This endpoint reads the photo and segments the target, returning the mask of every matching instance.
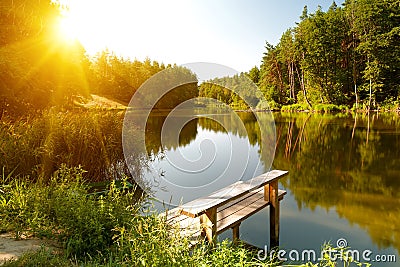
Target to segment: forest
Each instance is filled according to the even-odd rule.
[[[400,0],[346,0],[341,8],[334,3],[324,12],[321,7],[313,13],[309,13],[306,5],[296,26],[283,33],[277,46],[266,42],[264,57],[260,66],[256,66],[247,72],[228,78],[219,78],[200,85],[197,91],[195,83],[179,89],[186,92],[184,99],[200,96],[215,98],[238,109],[243,109],[247,106],[234,90],[230,91],[214,84],[220,84],[225,79],[229,79],[224,83],[228,86],[241,87],[237,80],[242,80],[245,74],[259,87],[271,108],[280,109],[282,105],[298,104],[310,109],[320,104],[344,105],[350,108],[369,110],[379,108],[395,109],[399,107],[400,82]],[[157,72],[170,68],[190,76],[194,74],[175,65],[161,63],[147,59],[142,62],[135,59],[122,58],[107,50],[100,52],[95,56],[88,56],[79,41],[67,42],[60,37],[56,27],[60,12],[60,7],[51,2],[18,0],[19,1],[4,1],[0,7],[1,20],[0,37],[0,117],[6,115],[17,116],[54,106],[72,107],[74,102],[81,102],[89,98],[91,94],[98,94],[127,104],[140,85]],[[180,102],[180,95],[171,93],[158,106],[164,108],[171,108]],[[262,97],[258,95],[248,95],[244,94],[253,102]],[[260,108],[264,103],[258,103]]]
[[[346,0],[342,8],[334,2],[327,11],[323,11],[320,6],[313,14],[308,12],[306,5],[296,26],[283,33],[278,44],[274,45],[267,42],[261,66],[256,66],[246,73],[254,83],[258,85],[270,107],[279,109],[283,105],[298,104],[310,108],[320,104],[326,104],[345,105],[350,108],[369,110],[384,107],[388,109],[399,108],[400,86],[400,0]],[[200,86],[200,96],[214,96],[228,104],[235,103],[241,104],[232,97],[227,98],[224,89],[211,85],[219,80],[212,80]],[[226,80],[234,80],[238,77],[230,77]]]

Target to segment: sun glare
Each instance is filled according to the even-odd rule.
[[[58,30],[61,39],[67,42],[74,41],[79,41],[85,48],[89,54],[93,54],[106,48],[115,46],[115,42],[121,44],[121,36],[127,36],[125,30],[128,25],[130,25],[129,20],[133,15],[126,12],[135,10],[131,1],[117,1],[87,0],[83,1],[73,0],[60,0],[58,1],[62,8],[62,15],[59,21]]]
[[[64,40],[68,42],[76,41],[78,38],[77,29],[76,29],[74,21],[69,17],[67,16],[60,18],[58,28],[59,26],[59,31],[60,37]]]
[[[194,43],[198,41],[198,34],[191,24],[186,22],[191,20],[194,11],[190,11],[190,1],[167,1],[153,0],[143,1],[121,0],[56,0],[63,8],[58,31],[61,39],[66,42],[79,41],[90,56],[107,48],[119,55],[141,59],[148,57],[155,59],[160,58],[166,58],[167,53],[178,55],[183,51],[191,50],[190,46],[183,45],[188,42]]]

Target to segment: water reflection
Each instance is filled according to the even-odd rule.
[[[151,155],[151,154],[156,155],[161,152],[167,150],[176,149],[181,146],[185,146],[195,139],[197,135],[198,120],[199,119],[195,118],[184,125],[182,129],[179,134],[179,139],[171,138],[175,135],[166,135],[167,139],[161,142],[161,133],[163,126],[168,114],[162,113],[152,113],[151,118],[147,120],[146,129],[146,149],[148,154]],[[170,117],[170,119],[175,120],[175,125],[180,125],[182,124],[178,121],[184,119],[181,117]]]
[[[275,168],[289,169],[290,177],[283,181],[284,186],[291,191],[299,208],[308,208],[312,210],[321,207],[327,210],[334,208],[339,217],[346,218],[350,224],[356,224],[367,231],[374,243],[380,248],[394,247],[400,251],[400,193],[400,119],[394,116],[386,115],[359,116],[355,117],[348,116],[340,117],[336,116],[301,114],[297,115],[284,115],[276,115],[278,137],[277,151],[274,163]]]
[[[284,201],[287,207],[294,207],[293,215],[289,213],[290,208],[282,210],[283,231],[285,231],[285,218],[296,227],[295,235],[289,236],[282,234],[282,242],[294,247],[304,248],[305,240],[297,238],[303,233],[318,240],[313,246],[319,246],[326,239],[324,233],[328,228],[345,233],[353,233],[353,238],[360,239],[365,247],[394,248],[400,251],[400,121],[397,115],[361,115],[283,114],[274,114],[276,129],[276,150],[273,167],[277,169],[289,170],[289,176],[281,182],[290,194]],[[219,122],[211,119],[201,118],[190,121],[181,131],[178,140],[172,139],[167,142],[160,142],[161,130],[165,117],[161,116],[152,116],[148,122],[146,130],[146,147],[149,154],[160,155],[156,162],[162,170],[164,157],[167,153],[171,158],[178,149],[195,157],[198,151],[199,142],[205,138],[216,140],[216,148],[222,159],[217,164],[224,164],[223,159],[230,154],[223,150],[225,137],[236,138],[236,142],[244,144],[249,147],[248,163],[255,172],[246,172],[242,175],[247,179],[257,174],[268,170],[269,155],[263,153],[261,149],[263,139],[255,115],[251,113],[237,113],[245,128],[237,126],[238,121],[220,113]],[[258,216],[249,219],[248,236],[260,246],[268,239],[264,234],[267,218]],[[268,120],[268,116],[263,113],[257,113],[258,119]],[[301,216],[316,217],[314,221],[302,220]],[[181,175],[167,168],[164,174]],[[368,233],[370,241],[362,237],[362,233]],[[355,234],[358,230],[353,229],[361,229],[361,234]],[[344,218],[347,224],[339,223]],[[233,172],[228,175],[239,175]],[[233,161],[237,155],[232,155]],[[174,177],[178,180],[183,177]]]
[[[197,111],[193,114],[185,114],[180,111],[176,115],[155,112],[148,118],[146,126],[146,150],[152,161],[149,170],[146,174],[146,180],[152,183],[152,192],[157,199],[174,205],[204,196],[240,180],[247,180],[262,172],[265,168],[265,164],[257,156],[260,149],[257,142],[257,138],[261,138],[261,128],[274,120],[266,118],[262,124],[258,123],[254,113],[222,113],[203,109],[201,113]],[[269,134],[274,130],[264,127],[264,135],[272,135],[265,139],[266,154],[276,145],[272,142],[274,135]],[[273,158],[270,153],[269,164],[271,166]],[[254,134],[249,139],[247,132]],[[272,118],[271,114],[267,115]]]

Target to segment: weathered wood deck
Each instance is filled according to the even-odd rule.
[[[216,241],[215,236],[229,229],[232,229],[234,242],[239,239],[239,227],[241,222],[267,206],[270,206],[270,246],[274,247],[279,245],[279,213],[280,207],[279,203],[284,197],[286,191],[278,189],[278,180],[287,174],[287,171],[274,170],[256,177],[248,181],[240,181],[215,192],[208,196],[197,199],[178,207],[165,212],[161,215],[166,217],[166,222],[171,226],[179,229],[181,236],[188,237],[193,245],[205,238],[210,242],[214,243]]]

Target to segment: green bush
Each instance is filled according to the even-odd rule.
[[[291,104],[293,105],[288,105],[282,106],[281,111],[293,112],[304,111],[308,110],[309,108],[307,104]]]
[[[380,109],[382,109],[386,111],[400,111],[400,99],[395,99],[392,97],[385,100],[380,107]]]
[[[338,106],[334,104],[318,104],[313,107],[314,111],[319,112],[331,113],[345,111],[348,109],[345,105]]]

